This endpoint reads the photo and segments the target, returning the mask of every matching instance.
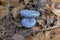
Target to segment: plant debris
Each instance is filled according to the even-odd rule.
[[[60,0],[56,0],[52,1],[48,0],[0,0],[0,40],[60,40],[60,8],[59,10],[60,6],[56,4],[58,4],[59,1],[60,3]],[[34,18],[36,22],[35,26],[31,27],[32,28],[27,28],[22,25],[21,22],[21,21],[24,17],[25,16],[28,14],[26,12],[26,15],[22,16],[21,14],[21,10],[25,10],[28,9],[26,10],[38,11],[40,13],[39,17],[34,17],[36,18],[32,17]],[[57,6],[58,8],[59,9],[56,8]],[[27,25],[29,24],[24,24]],[[29,14],[28,16],[30,16]],[[26,18],[28,18],[27,16]],[[30,22],[29,20],[28,22]]]

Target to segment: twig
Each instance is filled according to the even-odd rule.
[[[52,27],[43,29],[32,31],[30,32],[38,32],[45,31],[49,31],[55,29],[60,28],[60,26],[54,26]]]
[[[60,28],[60,26],[52,26],[54,27],[46,28],[42,29],[33,31],[34,30],[27,30],[30,32],[24,36],[26,37],[32,33],[35,33],[45,31],[49,31],[55,29]]]
[[[56,3],[60,4],[60,2],[51,2],[47,3],[29,3],[30,5],[33,4],[45,4]]]

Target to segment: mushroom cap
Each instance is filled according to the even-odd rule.
[[[27,28],[31,28],[31,27],[35,26],[36,22],[37,21],[33,18],[23,18],[21,22],[22,25]]]
[[[41,14],[37,11],[29,10],[21,10],[20,12],[21,16],[28,17],[39,17],[40,15]]]

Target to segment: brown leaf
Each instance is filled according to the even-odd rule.
[[[36,26],[31,29],[33,30],[39,30],[43,27],[41,26]]]
[[[60,28],[56,29],[55,29],[52,31],[56,34],[60,34]]]
[[[48,4],[46,4],[46,8],[49,9],[50,8]]]
[[[15,7],[19,5],[19,0],[9,0],[9,3],[10,5]]]
[[[18,9],[17,8],[13,8],[12,10],[12,14],[14,19],[17,17],[18,13]]]
[[[50,32],[52,31],[47,31],[46,30],[45,35],[46,40],[50,40]]]
[[[0,1],[0,5],[1,5],[5,6],[6,4],[6,2],[2,1]]]
[[[37,20],[37,24],[38,22],[40,26],[41,24],[43,28],[45,25],[45,24],[44,20],[40,19],[41,20]]]
[[[24,37],[22,35],[18,34],[14,34],[12,37],[12,39],[19,40],[24,40]]]
[[[60,34],[58,34],[54,36],[51,40],[60,40]]]
[[[26,5],[20,4],[20,5],[16,7],[20,10],[24,9]]]
[[[60,2],[60,0],[54,0],[54,2]]]
[[[41,32],[39,32],[34,38],[33,40],[44,40],[44,38],[45,38],[43,33]]]
[[[14,19],[16,19],[16,18],[18,15],[20,10],[24,9],[25,7],[26,6],[21,4],[16,7],[12,9],[12,14]]]
[[[33,39],[32,35],[28,35],[25,40],[32,40]]]
[[[0,6],[0,19],[7,15],[8,15],[9,9],[6,7]]]
[[[28,4],[29,2],[29,0],[24,0],[25,4]]]

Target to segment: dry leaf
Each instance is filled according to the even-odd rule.
[[[24,37],[23,36],[19,34],[16,34],[12,36],[12,39],[17,40],[24,40]]]
[[[49,9],[50,8],[48,4],[46,4],[46,8]]]
[[[43,33],[41,32],[39,32],[34,38],[33,40],[44,40],[45,38]]]
[[[56,34],[60,34],[60,28],[56,29],[55,29],[52,31]]]
[[[56,4],[52,3],[51,8],[51,9],[55,9],[55,6],[54,5]]]
[[[39,30],[43,27],[41,26],[36,26],[31,29],[33,30]]]
[[[32,35],[28,35],[25,40],[32,40],[33,39]]]
[[[29,0],[24,0],[25,4],[28,4],[29,2]]]
[[[60,9],[53,9],[52,11],[55,15],[60,16]]]
[[[54,2],[60,2],[60,0],[54,0]]]
[[[46,40],[50,40],[50,32],[52,31],[47,31],[46,30],[45,35]]]
[[[4,1],[5,0],[0,0],[0,1]]]
[[[60,34],[58,34],[54,36],[51,40],[60,40]]]
[[[44,20],[40,19],[41,20],[37,20],[37,24],[38,22],[40,26],[41,24],[43,28],[45,25],[45,24]]]
[[[2,1],[0,1],[0,5],[1,5],[5,6],[6,4],[6,2]]]
[[[19,5],[19,0],[9,0],[9,3],[10,5],[15,7]]]
[[[40,25],[43,24],[44,21],[42,20],[37,20],[37,21]]]
[[[18,9],[17,8],[13,8],[12,11],[13,18],[16,19],[17,15],[18,15]]]
[[[20,10],[24,9],[26,5],[20,4],[20,5],[16,7]]]
[[[18,15],[20,10],[24,9],[25,7],[26,6],[21,4],[16,7],[12,9],[12,14],[14,19],[16,19],[16,18]]]
[[[9,11],[10,10],[6,7],[0,6],[0,19],[7,15],[8,15]]]

